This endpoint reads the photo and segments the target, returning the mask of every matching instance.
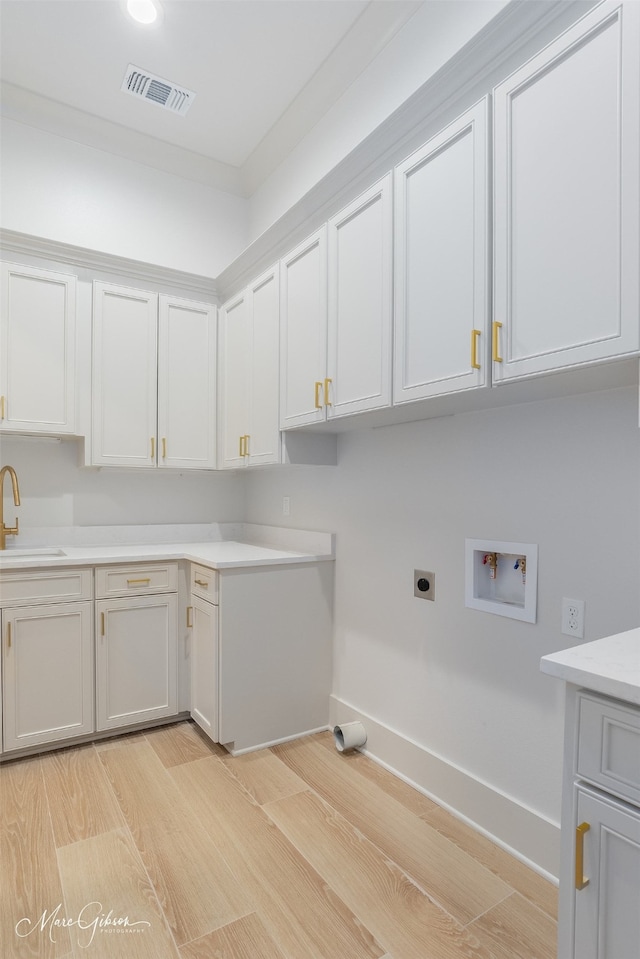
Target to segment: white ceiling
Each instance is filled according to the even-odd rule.
[[[125,14],[123,0],[0,0],[0,70],[5,115],[94,145],[172,170],[180,163],[187,176],[250,194],[352,83],[421,4],[409,0],[161,0],[162,22],[149,28],[137,24]],[[196,92],[196,99],[184,118],[121,92],[120,87],[129,63]]]

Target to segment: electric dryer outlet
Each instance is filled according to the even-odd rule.
[[[421,570],[414,570],[414,597],[424,599],[435,601],[435,573]]]

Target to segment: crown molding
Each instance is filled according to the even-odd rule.
[[[237,292],[256,275],[269,266],[387,172],[479,99],[491,93],[493,87],[596,5],[599,0],[512,0],[470,41],[294,205],[245,249],[242,254],[218,275],[216,282],[222,300]]]
[[[179,291],[192,297],[198,295],[210,300],[217,300],[217,286],[214,278],[206,277],[61,242],[0,228],[0,254],[4,258],[13,256],[35,258],[70,266],[76,270],[87,270],[93,278],[98,274],[118,277],[153,286],[168,292]]]
[[[245,194],[249,198],[265,182],[295,147],[381,52],[422,6],[421,0],[395,0],[395,3],[369,3],[342,40],[330,54],[244,162],[240,172]]]

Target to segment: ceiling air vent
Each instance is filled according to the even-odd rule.
[[[184,116],[187,112],[196,95],[194,92],[161,78],[130,64],[127,69],[121,88],[122,91],[155,104],[170,112]]]

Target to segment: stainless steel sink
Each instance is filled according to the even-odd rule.
[[[66,556],[65,552],[57,548],[38,547],[32,548],[14,548],[10,547],[5,550],[0,552],[0,561],[7,559],[27,558],[45,556]]]

